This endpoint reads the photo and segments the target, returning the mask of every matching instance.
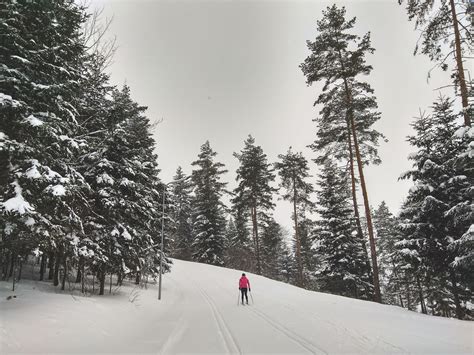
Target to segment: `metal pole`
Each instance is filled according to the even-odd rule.
[[[158,299],[161,300],[162,277],[163,256],[163,252],[164,232],[164,221],[165,201],[166,186],[164,183],[163,187],[163,191],[162,210],[162,217],[161,236],[160,257],[159,281],[159,286]]]

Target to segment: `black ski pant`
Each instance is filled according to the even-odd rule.
[[[241,288],[240,291],[241,291],[242,303],[243,305],[244,301],[244,297],[245,295],[246,302],[248,305],[248,301],[247,288]]]

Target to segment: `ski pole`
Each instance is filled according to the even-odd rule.
[[[249,292],[252,302],[253,305],[254,303],[253,297],[251,292],[249,291]]]

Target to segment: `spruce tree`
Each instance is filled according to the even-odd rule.
[[[375,52],[371,45],[369,32],[361,38],[356,35],[350,33],[355,23],[355,18],[346,21],[344,8],[339,9],[335,4],[323,11],[323,18],[317,22],[319,34],[313,42],[306,42],[311,53],[300,66],[306,77],[308,86],[321,80],[324,84],[322,89],[323,93],[318,99],[317,104],[327,106],[333,99],[338,100],[338,92],[343,95],[343,108],[345,112],[347,123],[350,128],[352,141],[357,162],[361,189],[364,200],[365,211],[370,244],[374,289],[374,300],[381,303],[377,258],[370,207],[364,173],[362,155],[356,124],[357,113],[363,113],[362,117],[373,120],[374,99],[369,101],[360,106],[359,102],[364,102],[359,98],[372,95],[373,91],[368,83],[360,81],[360,76],[370,74],[372,67],[365,62],[365,55]]]
[[[274,180],[275,176],[272,172],[271,165],[267,162],[267,158],[261,147],[255,145],[255,140],[251,135],[244,143],[244,147],[240,153],[233,153],[240,163],[236,178],[238,185],[234,192],[234,196],[232,202],[239,218],[239,221],[243,221],[243,216],[250,217],[253,235],[253,240],[256,264],[256,273],[261,274],[262,270],[260,250],[260,240],[259,233],[264,226],[264,224],[269,218],[268,212],[273,209],[272,194],[275,190],[269,185]]]
[[[345,174],[338,169],[332,161],[326,160],[318,179],[319,187],[317,194],[319,203],[317,209],[320,218],[317,222],[316,239],[316,250],[321,262],[317,273],[320,290],[332,293],[351,297],[368,299],[372,292],[372,286],[369,281],[369,273],[366,267],[365,255],[360,244],[355,236],[355,226],[349,202],[350,196]]]
[[[225,228],[226,224],[225,213],[226,208],[222,201],[222,197],[225,192],[226,183],[221,182],[221,175],[227,172],[222,163],[216,162],[214,160],[217,153],[213,151],[208,140],[201,147],[201,151],[197,160],[192,163],[195,168],[192,172],[192,180],[195,187],[194,189],[195,197],[193,203],[193,220],[194,240],[192,245],[194,254],[193,259],[200,262],[216,265],[224,265]]]
[[[178,167],[172,182],[171,205],[172,210],[171,215],[173,227],[172,252],[173,257],[185,260],[191,260],[193,254],[191,247],[193,241],[192,218],[192,198],[191,194],[192,190],[192,184],[187,175],[185,175],[181,167]]]
[[[275,163],[275,167],[278,172],[280,179],[280,187],[284,189],[283,199],[288,200],[293,203],[293,213],[292,217],[294,222],[295,240],[295,254],[298,271],[297,285],[302,287],[304,279],[303,274],[303,263],[301,253],[301,244],[300,227],[298,223],[299,212],[311,208],[313,204],[310,200],[310,196],[313,191],[312,185],[306,181],[310,177],[309,172],[309,168],[307,164],[307,160],[303,157],[302,153],[293,153],[290,148],[285,155],[279,155],[280,162]]]
[[[59,266],[65,268],[67,274],[69,256],[81,231],[81,196],[87,189],[87,185],[72,163],[85,141],[74,138],[81,130],[77,122],[78,91],[85,51],[81,41],[81,27],[85,20],[84,10],[72,1],[36,2],[29,1],[6,2],[0,5],[1,60],[0,75],[0,165],[2,183],[0,200],[1,226],[12,267],[19,255],[25,256],[37,247],[42,252],[49,250],[56,255],[54,282],[58,286]]]
[[[451,304],[456,314],[459,319],[464,317],[466,310],[462,305],[463,299],[472,297],[472,290],[469,285],[472,281],[472,275],[465,266],[456,262],[462,255],[456,247],[472,221],[472,213],[467,207],[471,202],[468,192],[472,181],[472,172],[464,169],[464,165],[458,166],[454,163],[460,152],[466,149],[467,143],[463,137],[457,137],[455,133],[459,130],[458,117],[453,111],[453,100],[441,97],[433,106],[433,114],[420,116],[413,125],[416,135],[408,137],[410,144],[417,148],[417,152],[408,158],[413,161],[413,169],[404,174],[401,178],[411,178],[415,184],[411,189],[401,213],[403,220],[403,239],[398,243],[401,254],[405,256],[406,268],[417,268],[419,289],[425,283],[427,295],[420,296],[421,302],[425,302],[425,298],[429,299],[434,313],[449,316]],[[445,302],[447,298],[451,299],[449,306]]]
[[[384,303],[391,304],[397,304],[403,307],[404,305],[401,284],[404,272],[400,264],[396,258],[396,244],[400,238],[399,220],[391,213],[384,200],[373,213],[374,219],[374,226],[376,233],[376,237],[380,266],[381,291]]]

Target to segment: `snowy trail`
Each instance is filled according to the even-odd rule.
[[[157,301],[157,287],[153,285],[146,290],[137,290],[130,286],[121,287],[121,294],[89,297],[73,297],[66,293],[55,292],[53,287],[45,283],[24,281],[18,285],[17,299],[6,301],[11,284],[0,282],[0,353],[113,353],[194,354],[198,353],[231,354],[302,354],[381,353],[470,354],[474,352],[474,322],[461,321],[422,315],[399,308],[308,291],[248,273],[255,303],[248,306],[237,305],[239,271],[176,260],[171,273],[164,275],[162,301]]]

